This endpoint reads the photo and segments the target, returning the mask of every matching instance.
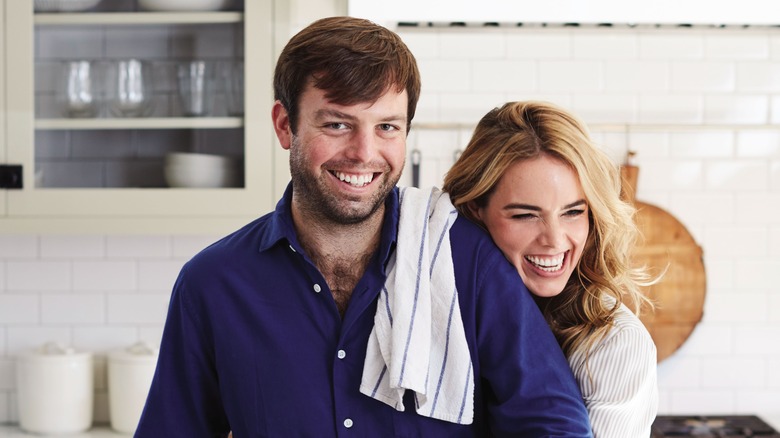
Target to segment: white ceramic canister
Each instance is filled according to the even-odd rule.
[[[109,407],[111,426],[114,430],[122,433],[133,434],[139,421],[148,393],[156,367],[158,350],[145,343],[141,342],[122,350],[115,351],[109,354],[108,367],[108,379]]]
[[[92,354],[87,352],[79,352],[55,343],[48,343],[37,349],[19,356],[17,362],[17,391],[19,422],[22,429],[29,432],[47,434],[83,432],[91,427],[93,418],[94,383],[93,372],[94,367]]]

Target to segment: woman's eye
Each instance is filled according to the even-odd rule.
[[[512,219],[521,220],[529,220],[535,218],[535,215],[527,213],[525,214],[518,214],[512,215]]]
[[[577,217],[585,213],[585,210],[583,209],[575,209],[573,210],[569,210],[564,213],[565,216],[572,217]]]

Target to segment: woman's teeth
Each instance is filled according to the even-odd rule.
[[[356,187],[361,187],[371,182],[373,178],[373,174],[372,173],[361,175],[348,175],[344,173],[340,172],[334,172],[335,176],[340,180],[349,184]]]
[[[564,258],[564,253],[556,256],[550,257],[526,256],[524,258],[533,264],[540,269],[547,272],[555,272],[561,269]]]

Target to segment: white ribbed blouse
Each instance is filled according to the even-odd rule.
[[[657,370],[656,347],[650,335],[640,320],[624,304],[615,315],[614,325],[603,339],[592,347],[587,357],[584,351],[573,352],[568,360],[582,393],[589,415],[595,438],[648,438],[658,407]]]

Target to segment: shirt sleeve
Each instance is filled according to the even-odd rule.
[[[658,397],[656,348],[649,334],[638,320],[634,324],[613,327],[614,333],[609,333],[603,342],[595,347],[588,358],[577,367],[576,376],[580,384],[588,411],[595,438],[647,438],[651,432],[651,426],[657,413]]]
[[[499,437],[592,437],[587,412],[574,376],[557,342],[537,306],[514,268],[503,258],[488,269],[481,285],[477,317],[479,338],[480,376],[483,380],[485,404],[492,435]]]
[[[185,266],[174,285],[159,353],[157,366],[150,390],[135,436],[139,438],[167,436],[208,437],[227,437],[230,428],[223,409],[214,363],[213,346],[208,342],[207,329],[199,320],[195,306],[188,295]]]

